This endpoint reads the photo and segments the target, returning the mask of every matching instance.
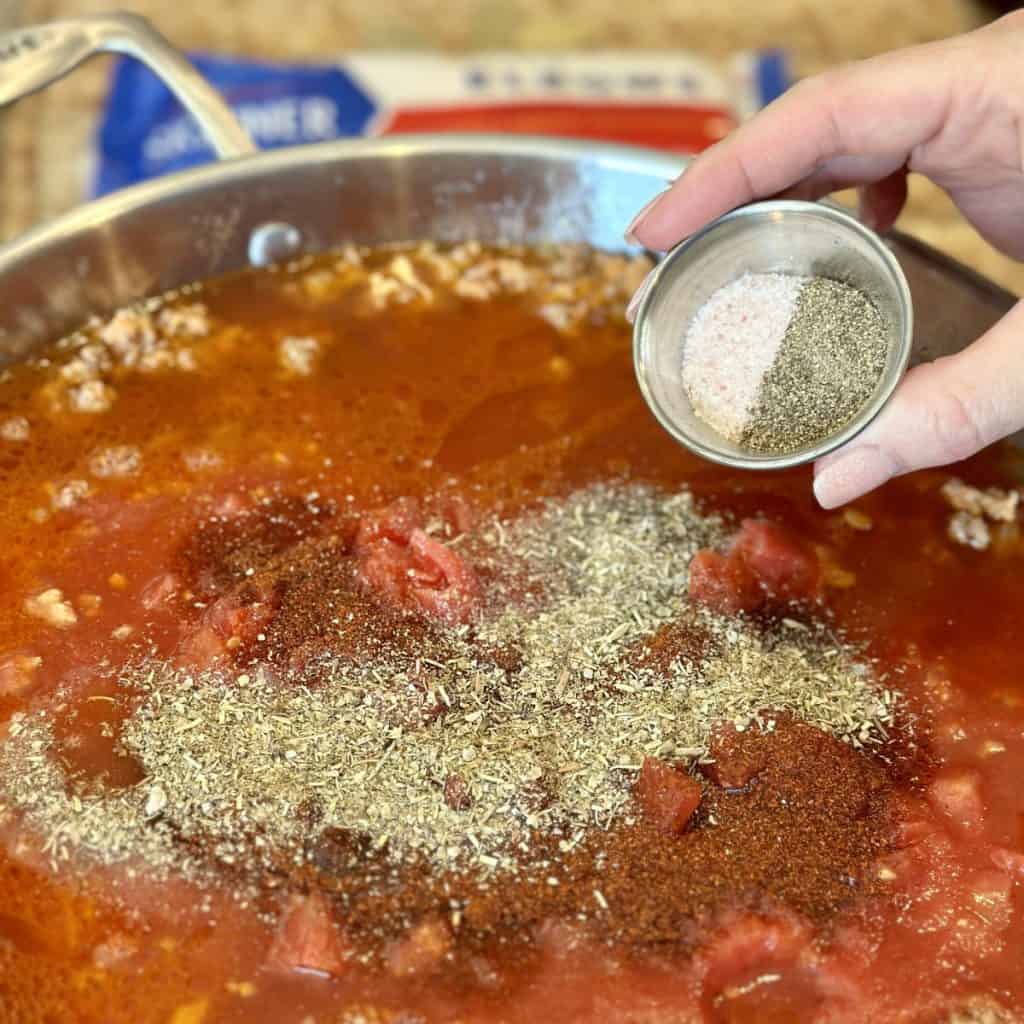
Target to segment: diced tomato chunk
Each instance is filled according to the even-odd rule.
[[[385,955],[385,962],[389,971],[398,978],[424,974],[436,969],[452,948],[452,934],[447,924],[442,918],[434,916],[419,922],[406,935],[392,943]]]
[[[800,923],[787,917],[740,914],[729,918],[697,956],[697,965],[704,978],[704,991],[706,996],[713,995],[734,984],[746,982],[754,971],[778,966],[796,961],[808,946],[807,929]]]
[[[981,776],[975,769],[963,768],[945,770],[936,777],[928,788],[927,797],[934,808],[957,828],[966,831],[976,830],[984,823],[985,809],[981,794]]]
[[[1024,879],[1024,853],[1003,847],[993,847],[989,854],[990,860],[996,867],[1010,875]]]
[[[906,894],[915,898],[923,898],[949,885],[957,855],[957,848],[953,839],[944,831],[940,829],[920,839],[912,845],[894,851],[878,859],[875,863],[876,876],[880,880],[897,888]]]
[[[681,834],[701,802],[702,795],[701,786],[693,777],[657,758],[645,757],[636,785],[636,794],[645,817],[659,830],[671,834]]]
[[[947,932],[939,934],[941,951],[940,955],[953,958],[958,962],[984,962],[999,954],[1005,947],[1005,940],[1000,929],[995,929],[977,912],[968,912],[957,919]]]
[[[732,552],[747,565],[770,597],[785,601],[813,599],[819,595],[822,575],[818,556],[811,546],[786,528],[762,519],[744,519],[732,546]]]
[[[479,606],[482,594],[479,582],[474,572],[454,550],[425,532],[421,525],[418,505],[407,500],[366,516],[360,526],[356,547],[362,579],[369,588],[400,609],[421,612],[438,621],[450,624],[469,622]]]
[[[361,517],[356,539],[356,547],[357,551],[384,539],[403,545],[407,544],[413,530],[422,525],[423,517],[418,501],[411,498],[400,498],[385,508],[366,513]]]
[[[419,579],[426,584],[433,585],[458,577],[465,569],[462,559],[453,551],[441,542],[434,539],[421,529],[416,529],[410,534],[409,547],[418,562],[414,568],[414,578]]]
[[[281,918],[267,957],[268,966],[289,970],[310,971],[337,977],[344,972],[348,961],[347,952],[324,895],[317,890],[306,894],[294,894],[290,899]]]
[[[939,955],[955,957],[958,962],[982,961],[998,953],[1004,946],[1003,934],[1013,920],[1012,881],[1004,872],[993,869],[982,869],[943,890],[941,883],[929,886],[921,900],[913,905],[906,918],[908,926],[933,937]]]
[[[740,559],[708,549],[697,551],[690,562],[688,592],[691,599],[702,604],[715,611],[726,614],[754,611],[764,603],[764,594],[752,572]]]
[[[275,614],[275,608],[269,593],[264,599],[245,604],[237,594],[231,593],[213,603],[205,612],[197,629],[183,640],[178,660],[187,667],[202,671],[229,655],[235,650],[252,642],[269,625]]]
[[[913,846],[935,833],[939,827],[935,821],[927,818],[918,818],[898,822],[895,828],[893,841],[897,849],[901,849]]]
[[[725,553],[704,549],[694,554],[689,567],[689,594],[692,599],[722,613],[733,614],[758,610],[770,601],[788,602],[813,599],[821,596],[822,570],[816,553],[811,546],[784,528],[764,520],[745,519]]]
[[[922,799],[906,794],[899,794],[892,799],[892,806],[895,817],[893,841],[896,849],[903,849],[914,846],[923,840],[939,831],[941,826],[936,819],[934,810]]]
[[[477,517],[473,508],[462,499],[457,496],[450,496],[442,499],[440,503],[440,512],[451,531],[455,535],[467,533],[476,525]]]
[[[413,582],[410,591],[417,604],[431,617],[447,623],[463,623],[469,621],[480,604],[481,590],[477,577],[460,556],[448,547],[419,530],[412,533],[409,546],[421,571],[434,574]]]
[[[145,585],[140,596],[140,603],[146,610],[152,610],[163,605],[171,599],[181,587],[181,580],[173,573],[165,572],[156,576]]]
[[[204,623],[226,639],[238,635],[243,641],[251,639],[269,622],[272,616],[272,610],[268,603],[261,601],[242,603],[232,594],[212,604],[204,616]]]
[[[401,608],[405,603],[405,597],[408,586],[408,576],[409,560],[406,547],[387,540],[380,540],[363,551],[360,557],[360,575],[365,585],[386,601]]]
[[[858,1009],[870,1004],[870,995],[874,986],[876,940],[859,928],[847,927],[837,930],[829,946],[829,951],[821,956],[816,950],[808,972],[813,979],[815,994],[819,1000],[833,1003],[838,1011],[841,1006],[854,1015]]]
[[[183,667],[202,671],[210,667],[227,654],[224,638],[211,628],[203,626],[198,629],[183,640],[179,655],[179,662]]]
[[[730,722],[718,726],[713,732],[709,746],[709,754],[715,760],[704,768],[704,772],[719,785],[728,789],[737,789],[746,786],[768,766],[768,749],[762,744],[743,744],[741,735]]]
[[[1009,927],[1013,917],[1013,906],[1012,899],[1013,881],[1006,872],[992,868],[978,870],[967,879],[967,888],[969,895],[971,909],[982,916],[993,931],[1002,931]]]

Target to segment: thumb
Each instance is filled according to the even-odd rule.
[[[964,459],[989,444],[1024,427],[1024,302],[1020,302],[1000,321],[964,352],[911,369],[878,418],[848,445],[818,461],[815,467],[814,493],[824,508],[833,508],[857,498],[891,478],[921,468],[943,465]]]

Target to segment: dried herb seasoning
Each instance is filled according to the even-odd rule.
[[[514,521],[495,523],[463,544],[468,558],[494,568],[487,614],[479,625],[454,627],[411,653],[392,652],[364,662],[331,656],[316,665],[315,685],[298,673],[257,665],[227,678],[218,673],[193,675],[165,664],[146,663],[122,680],[120,701],[132,709],[119,739],[124,753],[138,761],[146,779],[130,790],[66,792],[60,770],[45,756],[52,743],[45,719],[19,717],[0,753],[4,798],[49,835],[49,849],[64,857],[78,848],[108,861],[139,857],[158,865],[191,860],[195,845],[205,845],[216,862],[270,866],[287,851],[301,851],[310,825],[361,834],[393,860],[425,859],[436,867],[515,868],[538,832],[571,838],[630,818],[630,788],[643,757],[651,755],[694,761],[706,760],[712,728],[723,721],[742,729],[765,724],[767,712],[787,712],[857,745],[878,742],[891,722],[895,698],[823,626],[788,623],[769,631],[746,620],[721,618],[686,602],[687,565],[695,550],[721,538],[722,522],[699,512],[688,492],[668,495],[637,485],[603,485],[581,491]],[[648,649],[667,631],[675,636],[667,665],[653,662]]]

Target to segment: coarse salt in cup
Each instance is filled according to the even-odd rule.
[[[634,365],[643,396],[664,428],[683,445],[709,460],[746,469],[780,469],[810,462],[848,442],[872,421],[889,399],[907,367],[912,342],[912,307],[909,286],[895,257],[878,235],[839,208],[827,204],[787,200],[773,200],[746,205],[721,217],[671,250],[655,269],[638,308],[634,324]],[[791,315],[794,289],[786,279],[824,278],[851,287],[867,297],[879,313],[885,344],[884,362],[873,390],[851,417],[811,443],[782,452],[755,451],[709,425],[707,409],[696,411],[683,380],[685,343],[697,316],[707,314],[709,300],[728,286],[743,290],[742,278],[752,275],[758,280],[749,313],[757,333],[775,335]],[[755,384],[758,356],[742,359],[723,349],[721,364],[725,371],[716,385],[721,395],[719,426],[729,434],[730,400],[741,401]],[[722,331],[722,344],[727,346],[731,331]]]

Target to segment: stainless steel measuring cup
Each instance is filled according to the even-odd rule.
[[[781,469],[810,462],[848,442],[871,422],[887,402],[906,369],[911,353],[913,322],[910,288],[897,260],[878,235],[835,205],[791,200],[770,200],[747,205],[724,215],[672,249],[654,270],[634,320],[634,364],[639,385],[649,406],[666,430],[687,448],[712,461],[746,469]],[[719,434],[696,414],[682,384],[683,345],[693,316],[716,290],[748,272],[828,277],[858,288],[874,302],[884,319],[888,344],[885,368],[872,394],[852,420],[815,444],[782,454],[751,451]]]

